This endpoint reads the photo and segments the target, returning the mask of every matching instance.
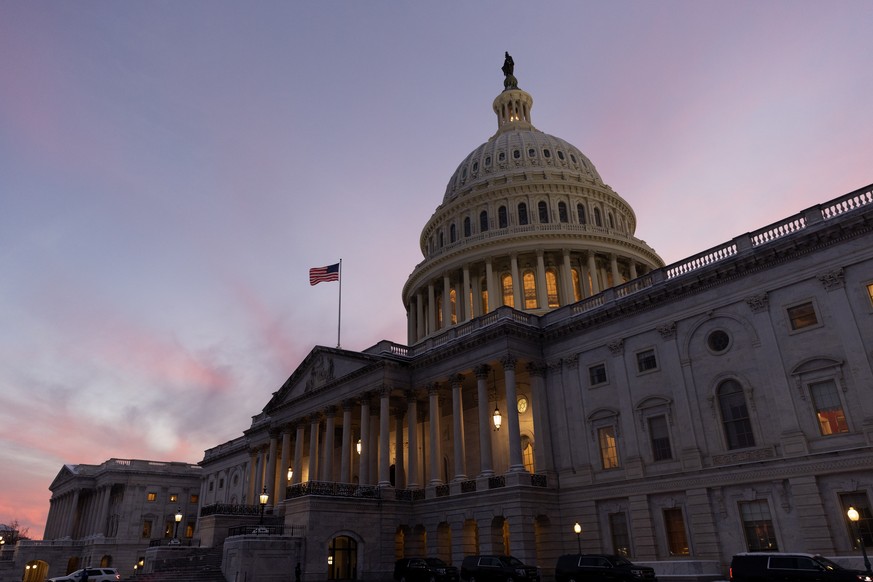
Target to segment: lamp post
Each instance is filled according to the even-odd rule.
[[[265,485],[263,491],[259,496],[260,508],[260,516],[259,525],[263,524],[264,509],[268,501],[269,497],[268,493]]]
[[[178,538],[178,528],[183,516],[181,508],[179,508],[175,514],[174,517],[175,522],[173,539],[169,542],[171,546],[172,545],[179,545],[180,541]]]
[[[864,561],[866,574],[869,576],[873,576],[873,570],[871,570],[871,564],[867,554],[863,538],[862,538],[858,524],[860,517],[859,513],[853,506],[848,508],[847,515],[852,525],[853,533],[856,537],[861,548]]]
[[[576,522],[573,527],[574,532],[576,533],[577,539],[578,553],[580,554],[582,553],[581,546],[581,538],[582,528],[580,524]]]

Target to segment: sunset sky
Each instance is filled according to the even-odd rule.
[[[497,130],[491,102],[502,89],[503,51],[513,54],[519,86],[533,95],[532,121],[537,128],[571,142],[588,155],[605,181],[636,209],[639,236],[670,263],[873,182],[873,4],[868,0],[814,1],[482,2],[153,0],[147,1],[0,1],[0,524],[16,519],[40,539],[49,507],[49,485],[64,464],[100,463],[112,457],[198,462],[204,449],[239,436],[314,345],[336,346],[338,283],[309,286],[307,269],[343,260],[342,346],[360,351],[383,339],[406,341],[401,286],[421,258],[419,232],[442,199],[447,181],[462,159]]]

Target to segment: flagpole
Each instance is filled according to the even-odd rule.
[[[341,346],[340,336],[341,324],[341,300],[342,292],[341,294],[342,286],[342,279],[343,281],[342,272],[342,259],[340,259],[339,264],[339,298],[338,305],[339,303],[338,322],[338,335],[337,348],[339,349]]]

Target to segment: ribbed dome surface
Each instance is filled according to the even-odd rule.
[[[526,169],[559,171],[566,172],[567,176],[580,176],[584,180],[599,185],[603,184],[601,177],[592,163],[579,149],[562,139],[535,129],[514,130],[500,133],[475,149],[463,160],[451,177],[446,188],[443,203],[448,203],[462,192],[478,184],[495,178],[504,173]]]

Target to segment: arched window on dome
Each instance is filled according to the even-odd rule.
[[[561,201],[558,205],[559,217],[559,221],[562,223],[568,223],[568,213],[567,206],[565,202]]]
[[[601,227],[602,227],[602,222],[601,213],[599,208],[594,208],[594,221],[596,226]]]
[[[582,295],[581,280],[580,273],[578,268],[571,268],[571,274],[574,297],[575,301],[579,301],[582,299]]]
[[[498,220],[499,228],[504,229],[502,228],[507,228],[508,224],[508,217],[507,210],[506,206],[500,206],[498,210]]]
[[[519,225],[527,225],[529,222],[528,217],[527,206],[525,202],[518,203],[518,217]]]
[[[579,224],[586,224],[586,214],[584,205],[581,203],[577,203],[577,212],[578,220]]]
[[[524,296],[524,305],[525,309],[538,309],[536,283],[536,278],[533,270],[525,270],[522,276]]]
[[[488,232],[489,228],[488,214],[486,210],[480,212],[479,218],[479,222],[480,232]]]
[[[456,226],[454,223],[450,225],[450,243],[452,243],[456,242],[457,238],[457,231]]]
[[[608,220],[609,228],[613,229],[615,228],[615,224],[614,219],[612,212],[609,212],[607,216]]]
[[[464,232],[464,237],[468,237],[471,236],[471,221],[469,216],[464,218],[463,226]]]
[[[735,380],[729,379],[724,381],[718,386],[717,395],[724,429],[725,439],[728,449],[746,448],[756,446],[747,406],[745,394],[741,385]]]
[[[510,307],[514,307],[514,293],[512,275],[507,273],[501,276],[501,281],[503,297],[503,305]]]
[[[541,224],[545,224],[549,223],[549,215],[548,206],[545,201],[540,201],[538,204],[538,209],[539,221]]]
[[[450,315],[451,325],[456,325],[458,322],[457,295],[456,289],[451,289],[449,294],[450,306]]]
[[[489,309],[489,302],[487,285],[485,277],[480,277],[480,290],[481,288],[480,299],[481,303],[480,305],[482,314],[488,313]]]
[[[555,308],[560,307],[560,302],[558,286],[557,272],[555,268],[548,268],[545,273],[546,281],[548,308]]]

